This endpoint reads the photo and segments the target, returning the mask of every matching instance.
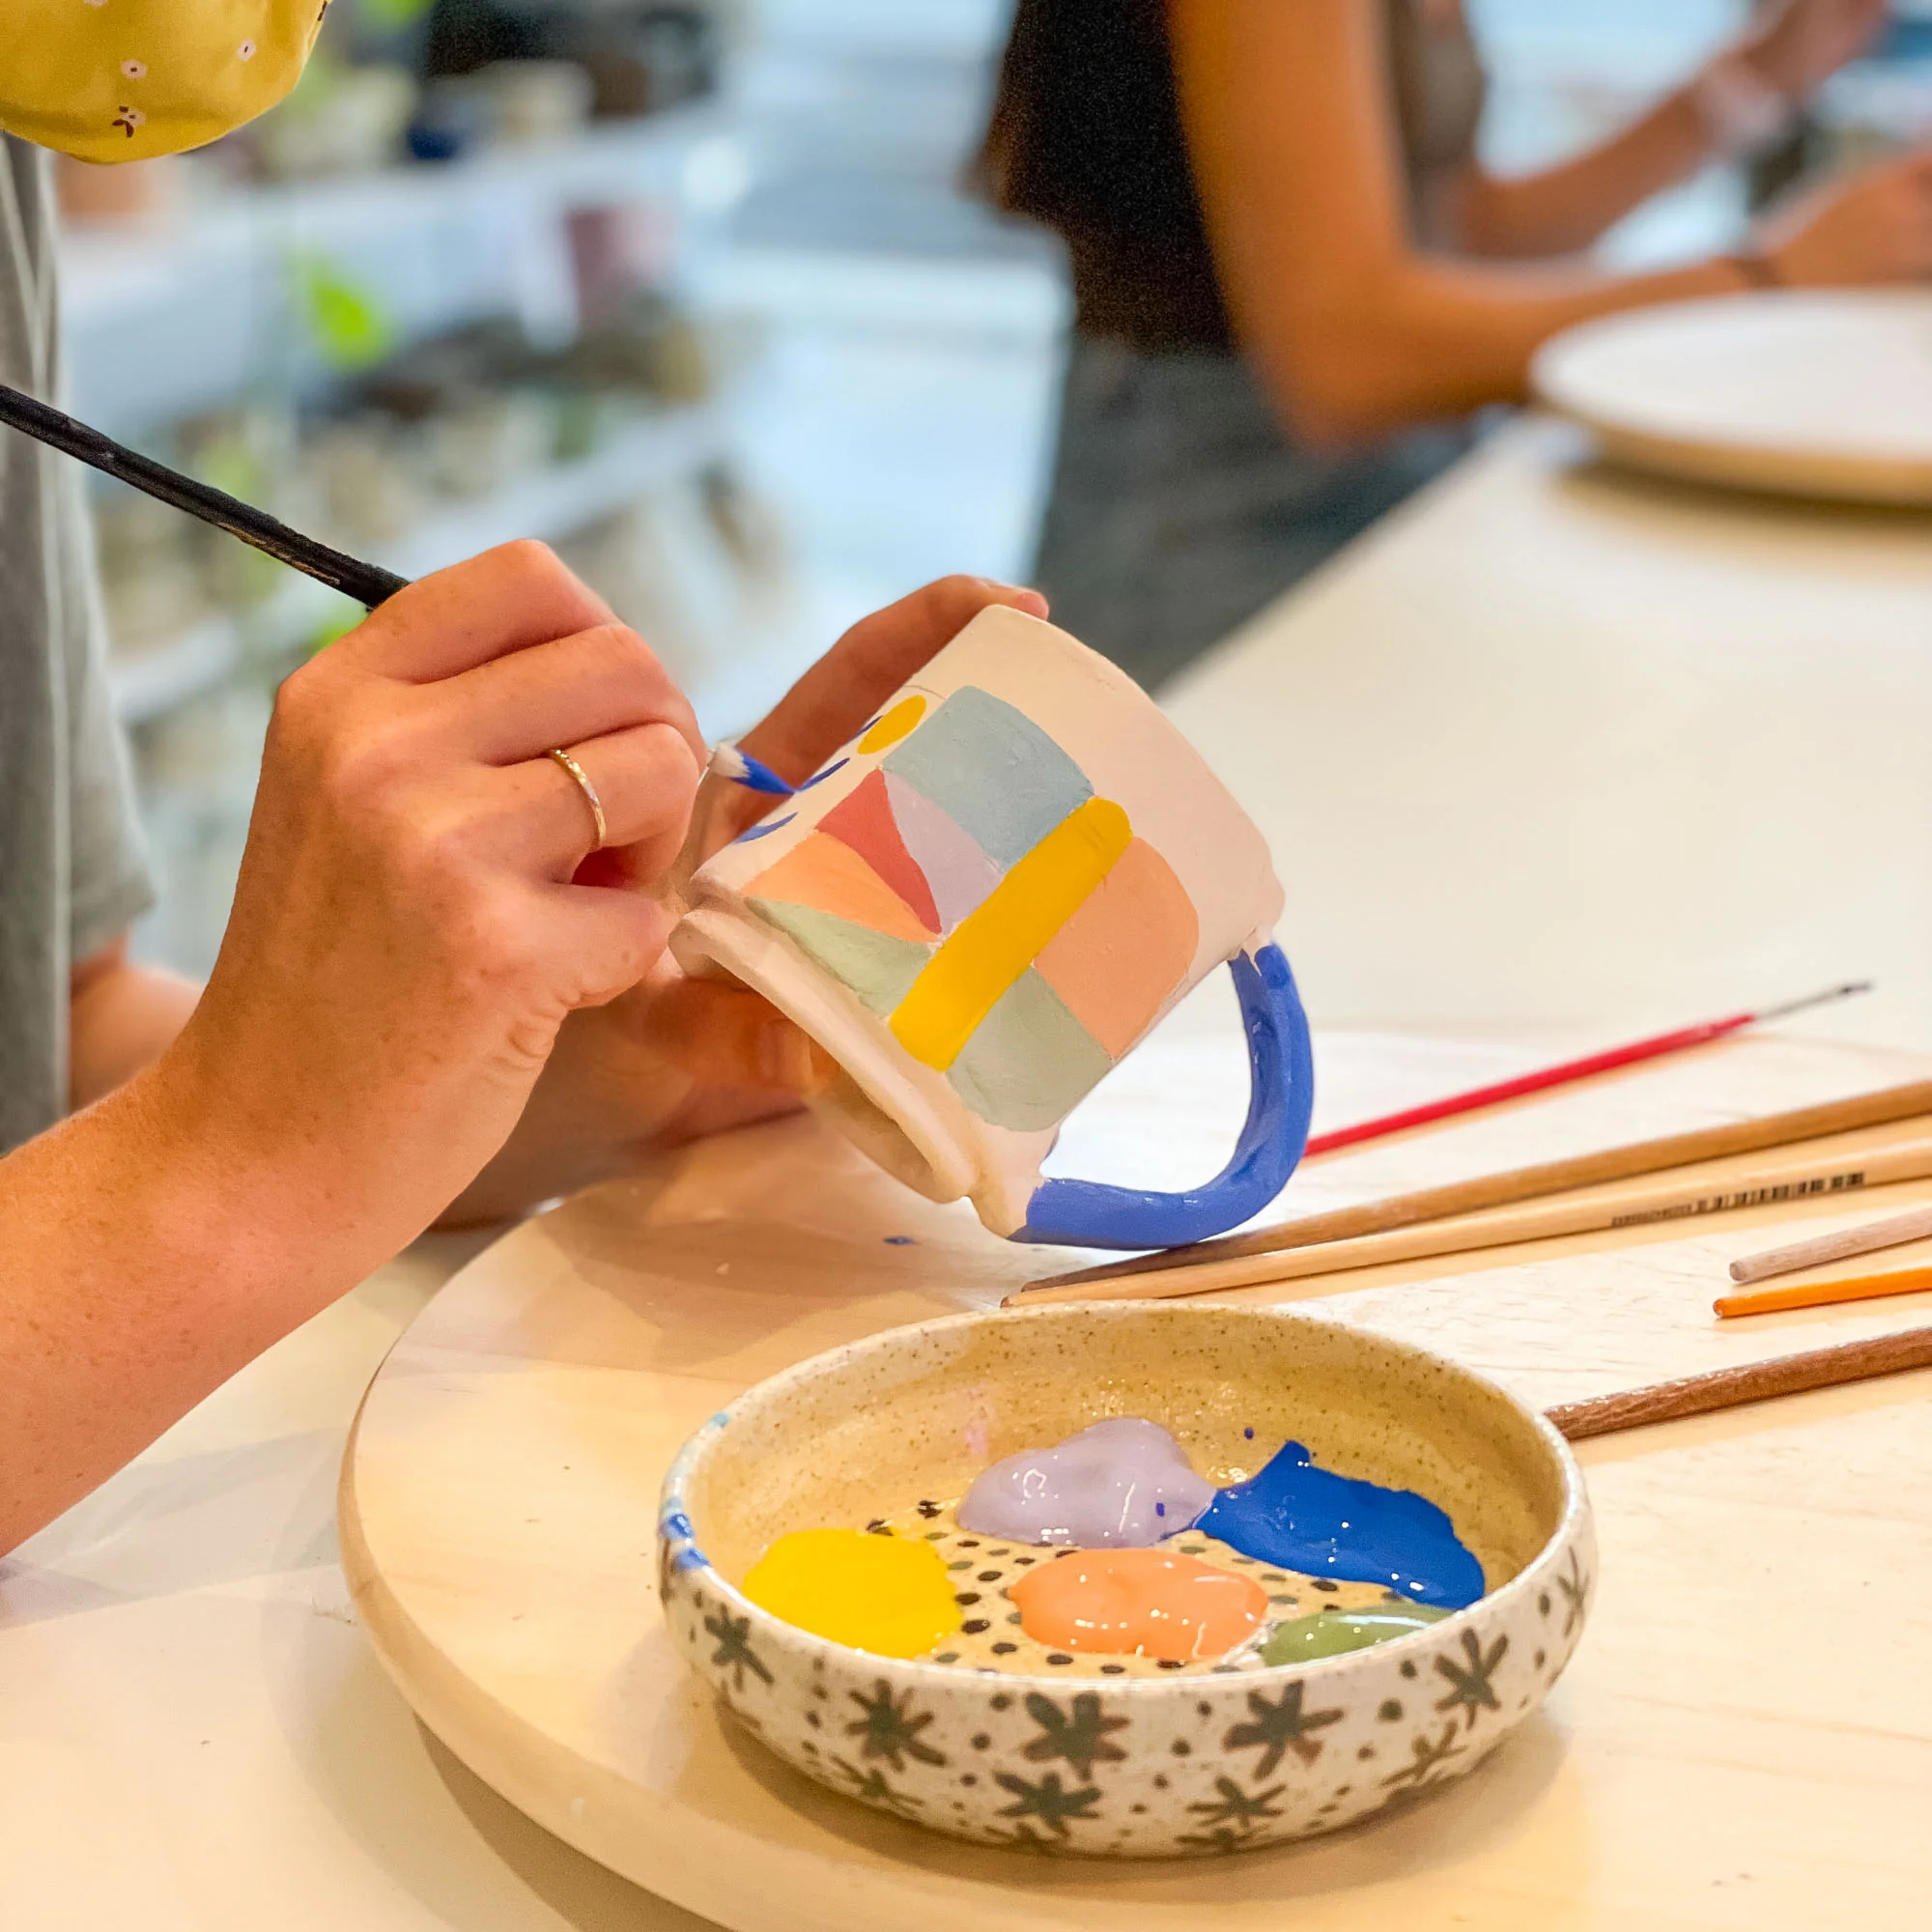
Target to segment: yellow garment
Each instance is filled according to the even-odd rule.
[[[263,113],[292,90],[312,49],[327,0],[0,0],[0,131],[98,163],[148,158],[204,145]]]

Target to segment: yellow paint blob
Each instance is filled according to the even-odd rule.
[[[926,709],[926,700],[923,696],[913,696],[905,698],[883,714],[862,736],[856,748],[859,754],[868,754],[888,749],[909,735],[922,719]]]
[[[1133,835],[1126,812],[1112,801],[1092,797],[1015,863],[986,899],[963,920],[926,964],[892,1018],[891,1029],[912,1057],[940,1071],[948,1069],[993,1007],[1025,972],[1040,952],[1100,885],[1129,846]]]
[[[777,1540],[752,1568],[742,1587],[749,1600],[788,1623],[845,1646],[900,1660],[920,1657],[960,1627],[961,1617],[946,1564],[929,1543],[857,1530],[825,1528],[791,1533]]]

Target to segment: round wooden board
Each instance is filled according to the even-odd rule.
[[[343,1466],[342,1560],[375,1650],[427,1726],[500,1794],[581,1852],[733,1932],[1282,1932],[1541,1931],[1554,1921],[1644,1926],[1689,1898],[1684,1926],[1732,1932],[1782,1900],[1781,1923],[1898,1920],[1912,1877],[1867,1848],[1909,1839],[1923,1809],[1915,1624],[1875,1619],[1857,1644],[1816,1650],[1805,1514],[1828,1469],[1861,1499],[1836,1526],[1834,1588],[1886,1601],[1926,1515],[1932,1415],[1912,1377],[1582,1444],[1603,1543],[1603,1593],[1583,1648],[1544,1710],[1469,1776],[1404,1815],[1279,1851],[1164,1865],[1056,1861],[956,1844],[825,1793],[720,1722],[662,1630],[654,1586],[655,1508],[663,1470],[690,1429],[749,1383],[836,1343],[941,1312],[984,1305],[1058,1258],[993,1239],[966,1214],[924,1205],[803,1120],[695,1147],[662,1179],[609,1184],[512,1232],[453,1279],[405,1334],[367,1393]],[[1875,1212],[1825,1199],[1747,1209],[1700,1231],[1657,1226],[1364,1271],[1325,1284],[1319,1309],[1467,1361],[1546,1404],[1787,1351],[1795,1341],[1852,1340],[1926,1319],[1917,1297],[1719,1327],[1709,1308],[1724,1261],[1817,1224]],[[1282,1204],[1300,1212],[1925,1075],[1923,1059],[1762,1035],[1311,1166]],[[1151,1041],[1067,1134],[1072,1166],[1149,1183],[1214,1166],[1245,1087],[1241,1053],[1166,1052]],[[1424,1042],[1329,1036],[1321,1042],[1336,1120],[1453,1083]],[[1877,1769],[1869,1711],[1884,1711],[1896,1775]],[[1739,1577],[1760,1578],[1753,1616],[1737,1615]],[[1905,1207],[1932,1197],[1931,1180],[1886,1191]],[[1483,1078],[1526,1065],[1528,1054],[1482,1063]],[[1854,1851],[1821,1859],[1808,1849],[1820,1834]],[[1280,1286],[1236,1292],[1232,1300],[1286,1299]],[[1740,1872],[1764,1875],[1757,1889],[1719,1889]]]
[[[725,1725],[680,1663],[660,1622],[654,1579],[654,1511],[663,1470],[690,1429],[746,1385],[810,1353],[889,1325],[990,1303],[1057,1258],[994,1239],[964,1214],[923,1204],[803,1121],[698,1149],[671,1183],[612,1183],[514,1231],[455,1277],[403,1337],[367,1393],[345,1459],[340,1504],[343,1561],[363,1621],[383,1662],[430,1729],[499,1793],[564,1840],[664,1897],[741,1932],[1050,1931],[1104,1923],[1113,1932],[1166,1929],[1212,1900],[1225,1926],[1278,1926],[1284,1899],[1310,1888],[1347,1891],[1374,1871],[1410,1869],[1494,1804],[1515,1776],[1548,1774],[1548,1723],[1413,1819],[1229,1861],[1131,1865],[1045,1859],[959,1845],[829,1796]]]
[[[1634,465],[1697,480],[1776,493],[1913,505],[1932,505],[1932,293],[1914,291],[1776,292],[1627,311],[1574,327],[1548,342],[1534,359],[1531,381],[1544,402],[1593,429],[1607,455]]]

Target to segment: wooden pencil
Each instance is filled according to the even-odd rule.
[[[1725,1319],[1816,1307],[1920,1292],[1932,1288],[1932,1267],[1918,1267],[1768,1289],[1760,1289],[1719,1297],[1714,1303],[1715,1313]]]
[[[1550,1407],[1545,1412],[1559,1432],[1572,1440],[1679,1419],[1740,1405],[1932,1366],[1932,1327],[1921,1327],[1884,1337],[1841,1345],[1699,1375]]]
[[[1250,1232],[1039,1278],[1031,1291],[1161,1272],[1185,1264],[1282,1252],[1320,1242],[1339,1241],[1665,1170],[1813,1140],[1932,1113],[1932,1080],[1891,1087],[1839,1100],[1614,1147],[1264,1226]]]
[[[1008,1298],[1008,1306],[1095,1299],[1160,1299],[1324,1276],[1397,1262],[1433,1258],[1577,1234],[1675,1222],[1747,1208],[1819,1197],[1932,1176],[1932,1138],[1849,1151],[1786,1151],[1786,1159],[1735,1174],[1668,1176],[1623,1187],[1604,1188],[1582,1198],[1526,1203],[1351,1239],[1326,1241],[1294,1249],[1186,1264],[1132,1275],[1029,1290]]]
[[[1932,1207],[1924,1207],[1834,1233],[1767,1250],[1731,1262],[1728,1270],[1733,1281],[1744,1284],[1809,1267],[1836,1263],[1859,1255],[1932,1236]]]

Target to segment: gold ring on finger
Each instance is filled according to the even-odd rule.
[[[607,818],[597,788],[579,761],[566,750],[553,747],[548,754],[569,776],[581,792],[592,817],[595,837],[592,850],[602,850],[609,842]]]

